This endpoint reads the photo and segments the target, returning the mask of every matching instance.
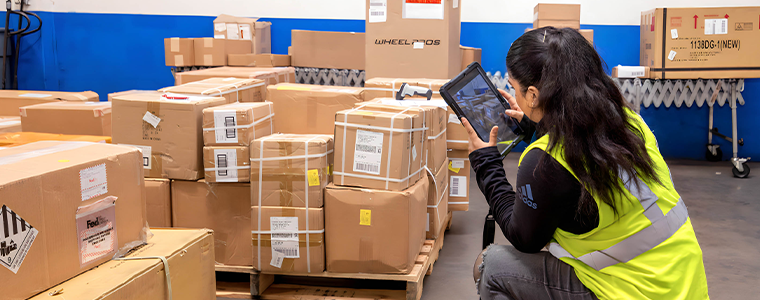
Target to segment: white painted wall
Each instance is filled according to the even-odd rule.
[[[100,13],[144,14],[161,15],[203,15],[212,16],[224,13],[242,16],[314,19],[364,19],[365,1],[360,0],[178,0],[33,0],[29,10],[39,11]],[[760,6],[760,0],[624,0],[556,0],[534,1],[506,0],[460,0],[462,7],[462,21],[472,22],[521,23],[532,23],[533,7],[538,3],[581,3],[581,24],[622,25],[639,25],[640,12],[657,7],[688,7],[701,6],[705,7],[726,6]]]

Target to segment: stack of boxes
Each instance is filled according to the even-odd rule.
[[[580,29],[580,12],[581,8],[580,4],[553,4],[539,3],[534,7],[533,24],[533,29],[551,26],[558,28],[570,28],[578,30],[592,45],[593,43],[593,30],[585,29]],[[532,29],[527,29],[527,31]]]

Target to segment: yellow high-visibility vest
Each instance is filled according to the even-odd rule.
[[[640,116],[627,109],[634,124],[642,131],[648,154],[652,158],[656,173],[661,183],[621,172],[619,184],[624,187],[623,192],[614,196],[619,214],[615,215],[611,207],[599,199],[593,191],[589,191],[596,201],[599,214],[599,226],[585,234],[574,234],[557,228],[548,247],[551,254],[573,267],[580,281],[601,299],[709,299],[702,252],[695,235],[685,204],[674,188],[670,172],[658,148],[655,136]],[[546,151],[549,139],[548,135],[544,135],[527,147],[520,159],[521,163],[525,154],[536,148]],[[561,141],[549,154],[575,176],[564,159]]]

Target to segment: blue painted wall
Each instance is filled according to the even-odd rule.
[[[212,21],[215,17],[110,14],[61,13],[39,12],[44,23],[42,32],[25,37],[22,43],[19,76],[19,89],[59,90],[70,91],[93,90],[105,99],[109,93],[132,89],[157,89],[174,84],[169,68],[164,65],[163,39],[170,37],[212,37]],[[669,158],[703,159],[707,137],[708,108],[650,108],[642,109],[641,113],[658,138],[662,153]],[[511,23],[466,23],[462,24],[461,45],[483,48],[482,62],[485,69],[492,72],[505,70],[504,62],[509,46],[531,24]],[[583,29],[594,29],[594,40],[598,51],[609,66],[638,64],[639,46],[639,26],[582,25]],[[290,29],[364,32],[364,21],[356,20],[263,19],[272,22],[272,53],[285,54],[290,43]],[[755,117],[760,111],[760,79],[747,80],[744,94],[747,104],[738,110],[739,135],[745,139],[745,146],[740,149],[740,156],[760,156],[759,134],[752,130],[760,127],[760,118]],[[715,124],[722,132],[730,134],[731,109],[726,106],[715,109]],[[714,140],[723,148],[725,158],[731,156],[730,143]]]

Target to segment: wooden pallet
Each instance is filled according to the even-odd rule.
[[[353,299],[381,299],[420,300],[422,293],[422,286],[425,275],[430,275],[435,262],[443,245],[444,232],[450,227],[452,213],[449,212],[437,240],[426,240],[417,258],[413,270],[408,274],[401,275],[395,274],[365,274],[324,272],[320,273],[261,273],[250,267],[240,267],[217,265],[217,272],[243,273],[249,275],[250,282],[229,282],[217,281],[217,298],[250,299],[258,295],[262,299],[275,300],[296,299],[323,300]]]

